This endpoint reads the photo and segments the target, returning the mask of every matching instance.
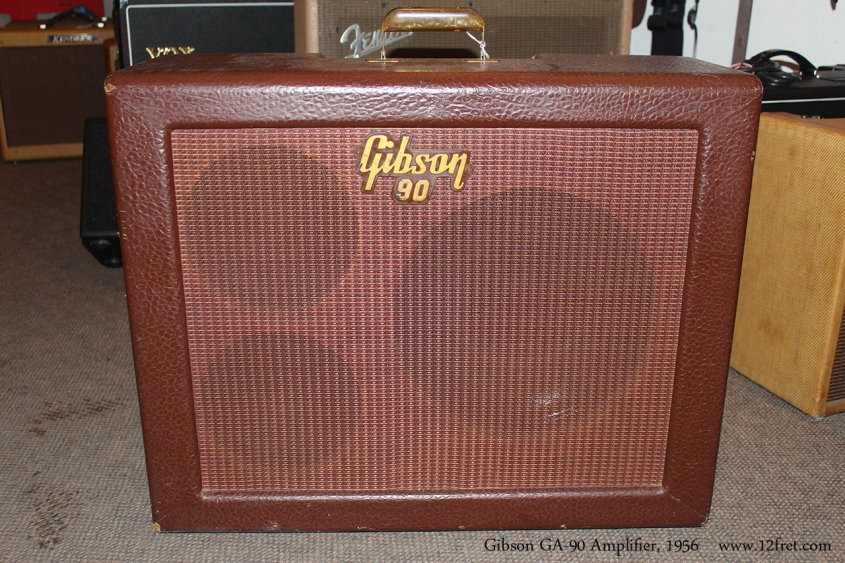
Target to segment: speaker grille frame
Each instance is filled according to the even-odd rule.
[[[427,205],[411,207],[392,202],[392,178],[380,178],[371,192],[362,192],[355,151],[380,130],[353,128],[311,129],[173,130],[171,142],[191,362],[204,490],[214,494],[449,493],[661,486],[698,145],[696,130],[624,129],[410,129],[388,133],[387,138],[408,138],[416,151],[468,151],[472,173],[460,191],[439,180]],[[234,339],[242,343],[219,362],[219,348]],[[299,396],[309,389],[307,374],[312,372],[317,403]],[[321,459],[327,467],[304,471],[308,459]],[[336,452],[340,427],[347,431],[342,452]]]
[[[164,530],[387,530],[498,529],[696,525],[706,521],[712,493],[736,299],[761,89],[755,79],[713,65],[685,60],[652,61],[645,58],[548,57],[481,66],[455,61],[408,61],[392,66],[357,61],[276,55],[206,56],[164,58],[112,75],[107,86],[123,254],[154,520]],[[215,494],[203,490],[190,364],[171,150],[172,131],[187,128],[325,128],[360,126],[390,130],[412,128],[611,128],[690,129],[698,132],[698,148],[668,438],[661,486],[490,493],[475,490],[464,494],[338,494],[274,495]]]

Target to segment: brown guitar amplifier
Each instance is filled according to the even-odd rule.
[[[280,54],[166,57],[113,74],[106,84],[124,263],[154,519],[160,530],[424,530],[699,525],[707,518],[713,484],[738,284],[761,91],[756,78],[705,63],[673,57],[547,56],[524,60],[351,60]]]
[[[106,76],[107,61],[103,43],[114,35],[110,24],[103,28],[81,25],[75,20],[65,20],[43,30],[38,28],[38,22],[15,22],[0,30],[0,146],[4,160],[25,160],[82,156],[84,124],[88,117],[105,117],[105,104],[102,86]]]
[[[629,54],[633,3],[628,0],[475,0],[470,5],[483,15],[489,29],[485,38],[489,52],[505,58],[529,58],[538,53],[601,54]],[[382,20],[389,9],[408,5],[400,1],[366,0],[296,0],[296,52],[320,53],[328,57],[371,57],[380,49]],[[450,33],[424,34],[409,32],[393,32],[386,36],[388,54],[392,56],[473,56],[475,46],[465,37]],[[443,0],[418,0],[413,5],[424,7],[443,6]]]
[[[845,306],[845,178],[841,172],[845,156],[845,119],[808,119],[795,115],[774,113],[762,115],[748,222],[748,228],[731,364],[735,369],[808,414],[819,417],[845,411],[845,324],[842,319]]]

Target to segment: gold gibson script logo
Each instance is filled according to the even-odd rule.
[[[392,194],[393,201],[403,204],[421,204],[427,202],[437,179],[449,177],[453,190],[462,190],[471,171],[469,152],[439,152],[435,153],[409,149],[410,137],[403,134],[397,142],[382,134],[374,134],[367,138],[361,150],[358,173],[363,176],[363,192],[371,192],[380,176],[396,178]]]

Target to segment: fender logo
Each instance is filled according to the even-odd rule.
[[[434,185],[439,178],[449,178],[453,189],[457,191],[462,190],[471,171],[469,152],[441,152],[437,153],[409,150],[410,137],[403,134],[398,141],[391,140],[387,135],[375,134],[367,138],[360,152],[358,172],[363,178],[362,190],[366,193],[372,191],[379,176],[396,178],[392,194],[393,201],[403,204],[422,204],[428,201]]]
[[[363,32],[359,24],[353,24],[345,30],[340,39],[340,44],[345,44],[349,43],[349,48],[353,52],[345,57],[348,58],[357,58],[380,50],[382,45],[383,39],[385,46],[392,44],[412,35],[412,32],[383,32],[380,30],[369,32]]]

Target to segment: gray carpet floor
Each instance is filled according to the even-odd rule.
[[[845,561],[845,414],[815,421],[733,372],[730,376],[711,519],[702,528],[674,529],[411,533],[287,534],[161,534],[152,530],[123,284],[122,271],[103,268],[83,249],[78,236],[81,160],[0,164],[0,495],[0,561],[20,562],[371,561]],[[661,552],[610,552],[593,549],[604,543],[625,543],[627,538],[657,544]],[[490,538],[534,546],[534,552],[487,551]],[[559,540],[565,551],[542,551],[544,539]],[[668,550],[670,546],[683,547],[683,539],[696,548],[686,553]]]

